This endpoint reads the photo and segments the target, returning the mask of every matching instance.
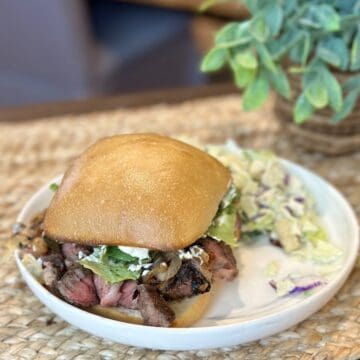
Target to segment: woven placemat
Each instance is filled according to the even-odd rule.
[[[232,95],[191,101],[176,105],[159,105],[137,109],[124,109],[87,115],[67,116],[12,124],[0,123],[0,235],[3,240],[8,236],[10,227],[22,206],[42,184],[63,171],[73,157],[98,138],[119,133],[153,131],[173,135],[195,136],[204,141],[222,141],[231,136],[244,146],[258,148],[269,148],[283,156],[313,169],[340,189],[360,215],[360,153],[334,158],[305,153],[293,145],[280,128],[273,112],[273,101],[269,102],[260,112],[243,114],[238,96]],[[69,325],[46,309],[32,294],[21,279],[13,261],[0,265],[0,359],[156,359],[193,359],[197,358],[216,359],[360,359],[360,261],[342,289],[323,309],[299,325],[277,335],[246,345],[223,349],[189,352],[176,352],[154,351],[117,344],[92,336]]]

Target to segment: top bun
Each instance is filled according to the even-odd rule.
[[[155,134],[130,134],[111,137],[100,140],[90,147],[76,159],[67,171],[46,212],[44,223],[45,234],[55,240],[75,242],[90,245],[118,245],[147,248],[165,251],[181,249],[190,245],[205,233],[215,215],[219,205],[227,190],[230,179],[229,171],[218,161],[206,153],[194,147],[171,138]]]

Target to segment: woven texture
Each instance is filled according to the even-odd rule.
[[[360,216],[360,153],[334,158],[305,153],[295,147],[280,128],[273,112],[273,101],[269,102],[260,112],[242,114],[239,97],[233,95],[192,101],[176,105],[158,105],[140,109],[125,109],[79,116],[68,116],[12,124],[0,123],[0,236],[5,239],[20,209],[33,193],[45,182],[63,171],[73,157],[98,138],[119,133],[153,131],[173,135],[195,136],[204,141],[222,141],[229,137],[235,138],[242,146],[258,148],[269,148],[283,156],[314,170],[338,187],[345,195]],[[284,332],[257,342],[231,348],[192,352],[170,352],[146,350],[113,343],[90,335],[70,326],[47,310],[32,294],[21,279],[14,263],[10,261],[0,266],[0,359],[156,359],[219,359],[223,358],[236,359],[360,359],[360,261],[341,291],[324,308],[302,323]]]

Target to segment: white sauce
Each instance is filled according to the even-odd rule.
[[[196,245],[193,246],[189,248],[190,249],[186,251],[182,250],[179,250],[179,255],[180,259],[185,259],[189,260],[193,258],[199,258],[200,260],[200,264],[204,263],[203,262],[202,256],[204,252],[204,250],[200,247]]]
[[[149,258],[149,249],[143,248],[132,247],[122,246],[118,246],[119,249],[124,252],[134,257],[136,257],[141,260]]]
[[[144,266],[141,264],[133,264],[129,265],[128,269],[133,272],[138,272],[136,271],[142,270],[140,269]]]
[[[80,260],[84,258],[85,256],[86,258],[86,254],[85,254],[81,251],[79,251],[78,255],[78,259]]]

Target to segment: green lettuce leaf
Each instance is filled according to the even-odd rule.
[[[129,265],[139,265],[139,261],[137,258],[125,253],[115,246],[102,246],[98,247],[95,247],[93,253],[85,257],[79,261],[83,266],[91,270],[102,278],[107,282],[114,283],[130,279],[135,280],[140,277],[140,269],[133,271],[129,270]]]
[[[233,247],[238,246],[238,240],[236,234],[236,229],[237,213],[235,204],[236,204],[238,197],[238,192],[235,186],[232,185],[220,204],[218,211],[210,226],[205,234],[217,240],[221,240]]]

